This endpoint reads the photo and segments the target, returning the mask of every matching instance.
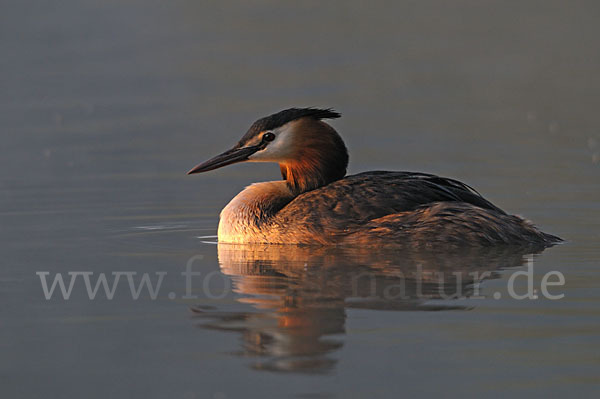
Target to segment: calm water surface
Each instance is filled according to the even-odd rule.
[[[3,255],[0,271],[0,391],[3,397],[49,398],[82,397],[188,398],[293,397],[297,398],[431,396],[537,397],[594,396],[600,393],[600,116],[599,4],[589,1],[487,1],[364,3],[283,5],[276,2],[209,4],[191,1],[127,1],[8,2],[0,15],[1,87],[0,247]],[[248,183],[279,178],[276,165],[238,165],[201,176],[185,176],[187,169],[235,143],[253,120],[289,106],[333,106],[345,116],[334,123],[351,149],[351,172],[373,169],[425,171],[464,180],[508,212],[524,215],[549,232],[562,236],[568,242],[535,255],[516,251],[470,251],[466,253],[427,253],[215,245],[219,209]],[[112,282],[117,272],[127,272],[138,283],[146,272],[153,284],[163,278],[155,300],[145,289],[135,301],[123,274],[110,300],[102,290],[91,301],[80,274],[67,301],[57,292],[46,301],[38,272],[61,273],[69,284],[69,272],[92,272],[92,286],[101,272]],[[537,299],[518,300],[509,297],[508,284],[513,273],[530,270]],[[565,286],[550,287],[551,294],[565,294],[561,300],[549,300],[539,291],[544,274],[554,271],[564,274]],[[528,289],[524,276],[515,279],[516,293]],[[185,270],[196,273],[186,285]],[[477,285],[472,272],[484,277]]]

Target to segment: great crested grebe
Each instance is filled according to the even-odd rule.
[[[193,168],[188,174],[204,172],[239,162],[277,162],[284,180],[254,183],[241,192],[221,211],[218,232],[218,242],[232,243],[312,244],[329,245],[392,245],[418,247],[442,244],[452,246],[511,245],[545,247],[561,242],[560,238],[541,232],[529,222],[517,216],[509,215],[485,199],[476,191],[462,182],[425,173],[374,171],[345,176],[348,163],[348,154],[344,142],[335,130],[322,120],[340,118],[340,114],[331,109],[291,108],[257,120],[233,148]]]

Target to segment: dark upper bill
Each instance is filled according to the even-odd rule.
[[[200,164],[191,169],[187,174],[192,174],[205,172],[213,170],[236,163],[248,160],[248,157],[261,149],[261,145],[251,146],[231,149]]]

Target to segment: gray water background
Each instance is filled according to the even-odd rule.
[[[124,397],[167,398],[459,396],[512,397],[591,397],[599,393],[600,257],[600,7],[596,1],[483,1],[319,2],[69,1],[2,2],[0,17],[0,157],[0,246],[3,260],[0,269],[0,393],[6,398]],[[311,105],[338,109],[344,117],[331,123],[343,135],[351,154],[350,173],[373,169],[425,171],[464,180],[506,211],[527,217],[568,242],[534,257],[536,288],[545,272],[560,271],[566,278],[561,301],[494,299],[494,292],[505,292],[509,275],[525,266],[503,270],[482,284],[483,299],[443,300],[382,311],[383,304],[354,306],[337,297],[333,315],[314,316],[315,328],[332,341],[316,355],[325,362],[312,364],[311,354],[301,346],[294,354],[307,355],[300,366],[272,344],[290,340],[276,310],[256,300],[256,283],[271,294],[292,291],[296,301],[311,297],[297,287],[304,277],[287,275],[284,283],[247,275],[219,264],[216,246],[196,237],[215,235],[219,210],[250,182],[279,178],[276,165],[238,165],[200,176],[185,176],[187,169],[234,144],[255,119],[287,107]],[[132,300],[124,284],[112,299],[89,300],[79,284],[70,299],[45,300],[37,272],[65,273],[69,271],[167,273],[158,299]],[[195,255],[194,270],[215,276],[206,284],[216,292],[227,283],[236,289],[218,300],[207,296],[198,278],[195,300],[182,300],[183,284],[180,274]],[[332,265],[330,279],[345,277],[337,257],[312,255],[315,271]],[[302,270],[303,255],[286,263],[267,261],[267,268]],[[263,352],[247,348],[256,338]],[[422,311],[437,305],[455,310]]]

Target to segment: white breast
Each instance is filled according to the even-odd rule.
[[[230,243],[267,242],[268,228],[268,215],[265,211],[268,205],[276,201],[280,203],[282,198],[286,198],[290,200],[294,197],[287,186],[286,181],[275,181],[269,182],[256,183],[247,187],[229,202],[225,208],[221,211],[218,232],[218,242]]]

